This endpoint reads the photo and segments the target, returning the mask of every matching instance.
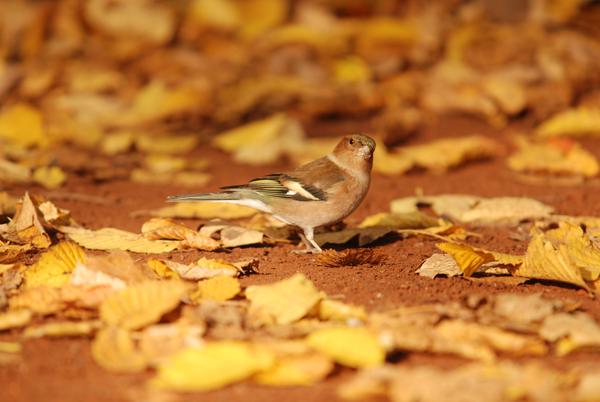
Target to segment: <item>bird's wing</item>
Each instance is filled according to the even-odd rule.
[[[327,158],[321,158],[303,166],[292,172],[273,174],[267,176],[254,179],[244,185],[223,187],[222,190],[229,192],[233,192],[241,190],[248,190],[253,191],[265,196],[283,198],[290,198],[301,201],[323,201],[327,200],[327,194],[329,189],[335,184],[344,180],[343,172],[332,162]]]

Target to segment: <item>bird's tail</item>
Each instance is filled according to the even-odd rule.
[[[221,192],[215,193],[207,193],[195,194],[179,195],[171,196],[167,197],[167,201],[171,202],[190,201],[232,201],[240,199],[240,195],[235,193]]]

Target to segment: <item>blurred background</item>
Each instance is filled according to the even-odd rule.
[[[71,173],[91,173],[97,181],[130,175],[134,181],[174,182],[172,171],[187,171],[175,182],[197,186],[207,181],[202,160],[168,158],[161,155],[186,154],[205,142],[232,154],[240,163],[272,163],[285,156],[299,163],[328,151],[333,140],[306,140],[307,136],[332,136],[359,131],[369,132],[390,147],[417,141],[424,128],[445,116],[462,115],[500,130],[515,125],[531,130],[553,116],[570,109],[571,122],[587,121],[586,126],[543,130],[551,136],[562,130],[583,133],[598,129],[600,101],[600,2],[588,0],[481,0],[477,1],[315,0],[12,0],[0,2],[0,182],[37,182],[48,188],[60,187]],[[410,166],[382,147],[378,159],[380,172],[401,173]],[[98,161],[95,169],[89,154],[112,157],[113,170]],[[143,152],[143,159],[118,159],[119,155]],[[487,147],[488,143],[475,143],[474,148]]]

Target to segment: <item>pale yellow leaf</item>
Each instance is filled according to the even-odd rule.
[[[59,230],[66,234],[73,241],[86,248],[96,250],[112,250],[117,249],[125,251],[130,251],[142,253],[162,253],[172,251],[178,247],[179,242],[175,241],[158,240],[152,241],[145,238],[141,235],[113,228],[105,228],[97,230],[90,230],[82,228],[68,227],[62,226]]]

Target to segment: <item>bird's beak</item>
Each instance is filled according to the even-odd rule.
[[[368,146],[364,146],[359,149],[359,154],[362,158],[367,160],[371,158],[372,157],[372,153],[370,147]]]

